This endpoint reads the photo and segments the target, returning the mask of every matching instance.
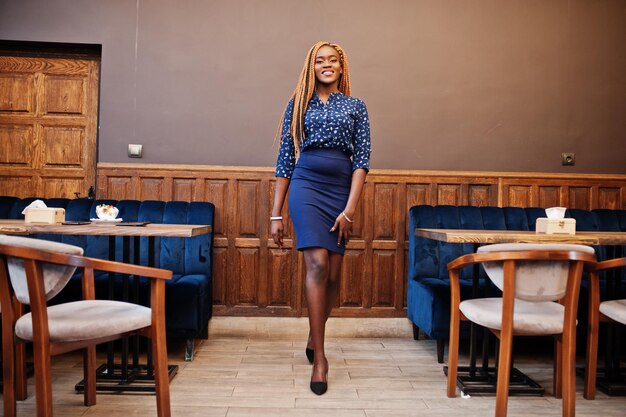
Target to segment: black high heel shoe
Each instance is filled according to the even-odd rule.
[[[312,392],[319,396],[324,394],[327,390],[327,382],[315,381],[311,381],[310,384],[310,388]]]
[[[307,347],[305,349],[305,354],[308,360],[311,364],[313,364],[314,358],[314,349],[311,349]]]
[[[315,381],[311,380],[310,384],[310,388],[312,392],[319,396],[324,394],[327,390],[328,386],[327,381]],[[325,379],[327,380],[328,376],[328,368],[325,375]]]

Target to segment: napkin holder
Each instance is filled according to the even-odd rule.
[[[25,211],[25,223],[35,223],[50,224],[63,223],[65,220],[65,209],[59,208],[45,207],[47,208],[27,208]]]
[[[568,234],[572,235],[575,234],[576,226],[576,220],[572,218],[537,218],[536,223],[536,233],[551,234]]]

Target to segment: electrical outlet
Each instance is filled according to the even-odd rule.
[[[563,166],[574,166],[575,164],[575,153],[562,153],[561,156],[561,162]]]

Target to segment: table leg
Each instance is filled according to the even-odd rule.
[[[151,342],[148,338],[147,353],[147,365],[139,365],[139,336],[133,336],[132,365],[129,367],[129,338],[121,339],[121,357],[119,366],[115,361],[114,342],[108,343],[107,362],[96,369],[96,390],[104,392],[133,392],[138,393],[142,392],[151,393],[155,392],[154,368],[153,370]],[[136,303],[140,301],[139,296],[140,288],[139,284],[140,276],[132,276],[133,291],[130,291],[129,277],[124,275],[121,296],[122,300],[131,300]],[[154,237],[149,237],[148,263],[150,267],[155,265],[155,252],[156,246]],[[130,263],[130,237],[123,236],[123,262]],[[140,265],[140,237],[133,237],[134,262]],[[114,274],[110,274],[108,286],[109,299],[115,299]],[[109,258],[115,260],[115,236],[109,236]],[[178,365],[168,365],[168,375],[170,382],[178,371]],[[76,393],[82,393],[84,389],[84,379],[75,385]]]

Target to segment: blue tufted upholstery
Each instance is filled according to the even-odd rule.
[[[180,337],[190,339],[208,336],[208,321],[212,315],[212,257],[213,233],[189,238],[178,238],[174,237],[156,238],[154,266],[172,270],[174,274],[171,281],[166,282],[166,318],[167,336],[172,337]],[[98,204],[113,204],[120,210],[119,216],[127,221],[150,221],[156,223],[183,224],[206,224],[213,225],[214,213],[214,204],[206,202],[176,202],[123,200],[63,199],[42,199],[49,207],[62,207],[66,209],[66,220],[84,221],[96,217],[95,209]],[[39,235],[36,237],[74,245],[84,248],[86,256],[108,259],[109,236],[57,235]],[[21,211],[36,198],[20,199],[13,197],[0,197],[0,216],[16,219],[23,218]],[[74,277],[62,292],[55,298],[55,302],[65,302],[79,299],[81,290],[79,277]],[[96,276],[96,294],[98,298],[108,298],[108,275]],[[140,264],[148,265],[148,237],[141,237]],[[122,261],[124,254],[122,237],[115,237],[115,260]],[[141,280],[140,302],[148,303],[147,281]],[[129,262],[134,262],[135,253],[132,243],[127,253]],[[116,277],[115,292],[120,295],[122,281],[121,277]]]
[[[447,340],[449,333],[449,324],[450,296],[447,263],[463,254],[475,252],[472,244],[456,244],[441,242],[416,236],[413,232],[415,228],[504,230],[534,230],[537,217],[545,217],[545,210],[540,208],[445,206],[435,206],[419,205],[411,208],[409,214],[409,233],[407,315],[416,328],[414,330],[420,329],[429,337],[440,341]],[[574,217],[577,222],[577,231],[626,231],[626,210],[589,210],[571,209],[566,212],[566,217]],[[469,267],[462,271],[460,282],[462,298],[467,298],[471,296],[472,272]],[[579,318],[584,322],[586,313],[586,293],[583,289],[580,297],[581,305]],[[600,260],[605,259],[607,255],[607,247],[598,247],[597,252]],[[466,327],[460,334],[465,336],[469,334]],[[439,353],[443,355],[443,343]],[[479,275],[484,276],[482,268]],[[484,280],[479,281],[484,285]]]

